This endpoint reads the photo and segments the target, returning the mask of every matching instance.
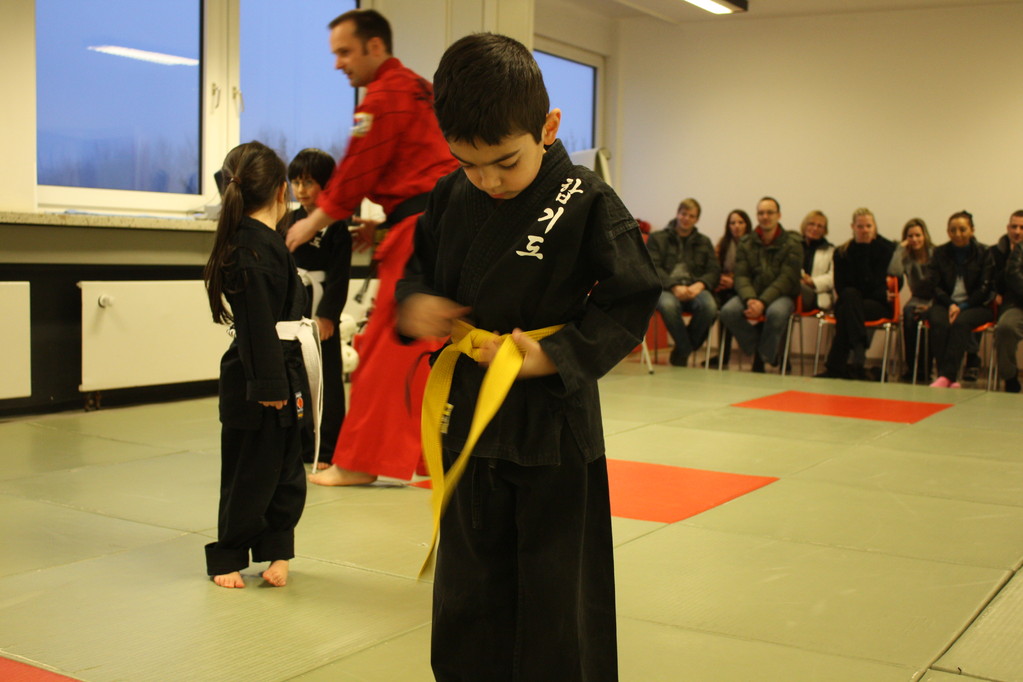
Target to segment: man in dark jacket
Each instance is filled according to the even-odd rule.
[[[651,235],[647,246],[663,289],[657,304],[657,309],[663,319],[667,330],[674,340],[674,349],[670,356],[671,365],[685,366],[692,351],[703,344],[718,312],[717,303],[712,293],[720,278],[720,266],[709,238],[698,232],[696,225],[702,209],[696,199],[686,198],[679,204],[676,217],[662,230]],[[688,328],[682,318],[683,313],[690,313],[692,317]]]
[[[1006,234],[988,251],[993,267],[993,284],[1000,310],[995,336],[999,375],[1005,382],[1006,392],[1018,393],[1021,389],[1016,358],[1018,346],[1023,336],[1023,249],[1019,248],[1023,240],[1023,210],[1018,210],[1010,217]]]
[[[720,315],[722,322],[736,338],[745,354],[754,354],[753,372],[763,372],[765,363],[778,365],[779,345],[795,306],[794,299],[800,292],[800,272],[803,258],[802,239],[798,234],[786,231],[780,224],[780,206],[773,197],[764,197],[757,205],[758,228],[742,238],[737,249],[735,271],[735,287],[737,294],[722,307]]]

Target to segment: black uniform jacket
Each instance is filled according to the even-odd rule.
[[[310,311],[313,315],[333,321],[336,326],[347,299],[351,272],[352,250],[352,240],[346,221],[336,221],[317,234],[309,241],[301,245],[294,251],[293,256],[296,266],[308,271],[322,271],[326,274],[322,284],[323,294],[316,311]],[[281,231],[285,235],[292,224],[306,217],[307,213],[303,207],[299,207],[290,214]]]
[[[610,187],[585,167],[573,165],[559,140],[546,151],[538,174],[529,187],[510,200],[498,202],[473,186],[460,169],[439,181],[417,226],[415,251],[396,293],[400,301],[417,292],[443,296],[472,308],[469,321],[478,328],[501,333],[564,324],[565,328],[540,342],[543,349],[558,368],[557,375],[517,381],[475,448],[475,455],[509,460],[524,465],[558,464],[561,431],[568,427],[588,462],[604,454],[597,380],[640,344],[661,288],[636,222]],[[461,449],[466,437],[484,369],[465,355],[458,360],[449,401],[454,406],[444,444],[447,449]]]
[[[301,319],[307,304],[305,290],[297,274],[295,265],[281,235],[258,221],[246,217],[242,221],[233,241],[234,249],[225,267],[224,292],[234,318],[235,338],[221,360],[220,389],[220,414],[223,425],[244,429],[257,429],[264,415],[273,415],[274,410],[260,405],[258,401],[288,400],[288,407],[276,415],[283,427],[289,425],[296,415],[297,395],[308,396],[300,345],[297,341],[280,341],[275,326],[278,321]]]

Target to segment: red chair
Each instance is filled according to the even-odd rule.
[[[824,315],[823,311],[818,308],[806,311],[803,310],[802,295],[797,294],[795,310],[789,319],[782,365],[781,366],[781,375],[785,376],[790,355],[792,334],[795,323],[798,322],[799,326],[800,354],[800,373],[804,374],[804,351],[803,330],[802,323],[804,318],[809,317],[815,317],[819,318]]]
[[[865,322],[865,327],[872,329],[881,328],[885,329],[885,338],[882,360],[881,383],[886,381],[888,360],[891,343],[892,330],[894,329],[898,332],[901,322],[901,303],[899,297],[899,285],[898,278],[893,276],[887,276],[887,286],[890,296],[892,308],[891,316]],[[818,315],[818,325],[814,366],[814,376],[818,373],[823,328],[825,324],[834,325],[836,321],[833,315]],[[901,334],[896,333],[895,338],[896,345],[901,341]],[[899,356],[896,349],[895,357]]]

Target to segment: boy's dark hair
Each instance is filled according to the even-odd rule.
[[[508,135],[528,133],[538,142],[542,141],[543,128],[550,104],[541,72],[533,56],[525,46],[510,37],[489,33],[478,33],[464,37],[450,46],[442,57],[434,78],[434,106],[442,132],[447,140],[495,145]]]
[[[288,167],[288,179],[292,180],[309,177],[318,183],[322,188],[326,186],[335,167],[335,161],[330,154],[322,150],[314,148],[307,148],[300,151],[291,162]]]
[[[329,23],[328,28],[332,29],[346,21],[354,22],[354,35],[360,39],[364,45],[368,41],[373,38],[380,38],[384,44],[387,54],[393,54],[392,45],[392,33],[390,25],[386,18],[376,10],[368,9],[355,9],[341,14]]]

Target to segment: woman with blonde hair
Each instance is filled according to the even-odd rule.
[[[804,311],[819,309],[830,310],[832,302],[832,293],[834,286],[832,264],[834,247],[826,238],[828,231],[828,220],[825,214],[817,209],[808,213],[804,218],[801,225],[801,231],[803,238],[803,252],[804,256],[801,274],[801,284],[802,306]]]

